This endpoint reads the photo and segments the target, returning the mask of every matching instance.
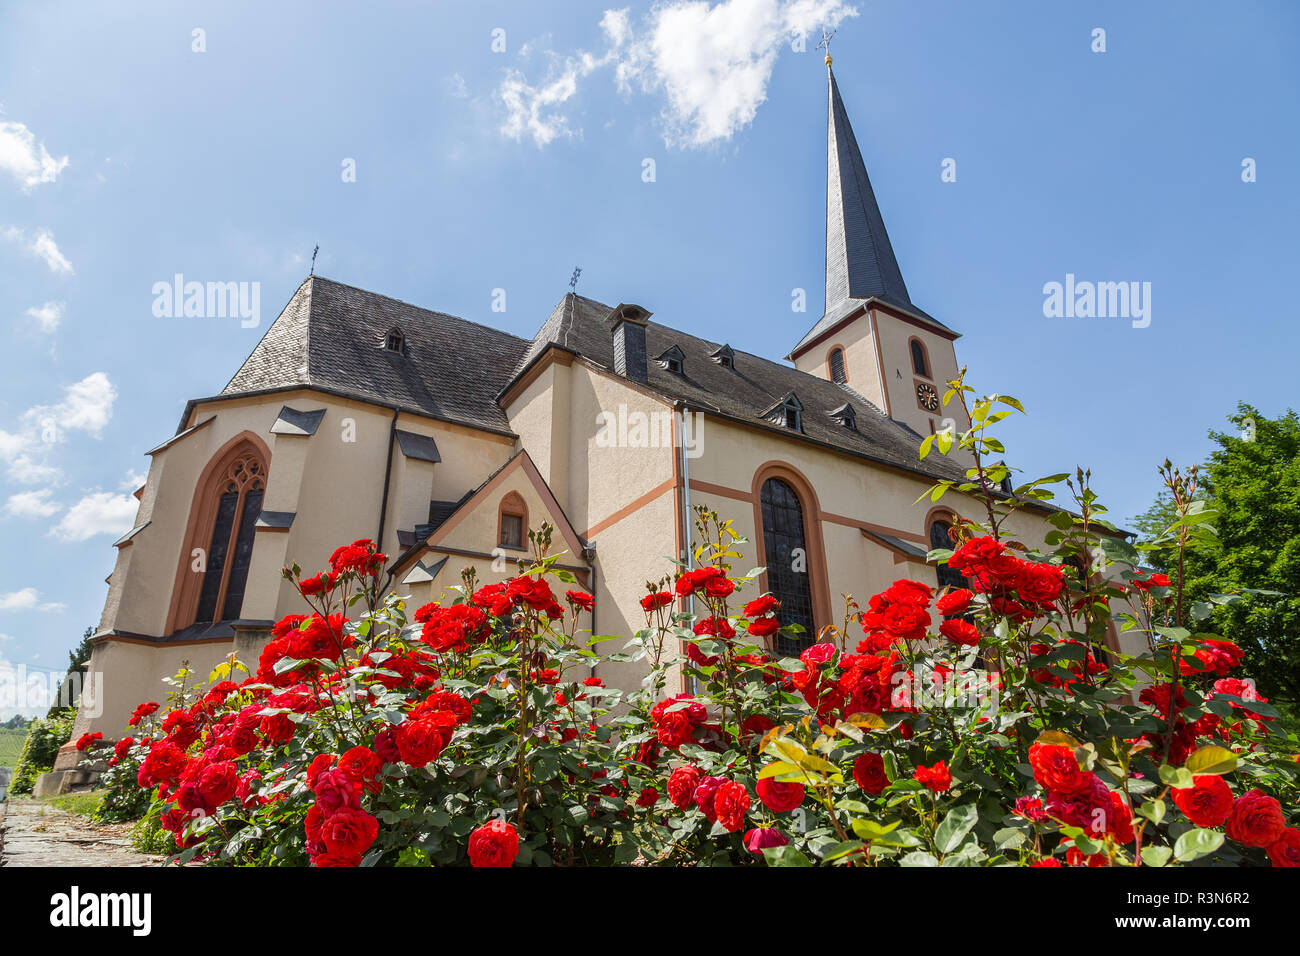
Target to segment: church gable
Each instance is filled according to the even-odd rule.
[[[568,519],[527,453],[522,450],[464,499],[439,513],[436,527],[397,558],[391,570],[396,580],[429,600],[438,600],[443,590],[460,583],[460,570],[473,565],[480,583],[504,579],[516,570],[516,562],[532,553],[527,532],[539,530],[545,522],[553,527],[550,554],[562,554],[560,565],[585,574],[590,565],[587,546]]]

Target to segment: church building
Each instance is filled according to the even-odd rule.
[[[189,400],[175,434],[153,447],[134,527],[120,539],[90,668],[103,675],[102,699],[83,709],[73,737],[94,729],[116,739],[137,702],[163,699],[163,680],[187,660],[202,676],[234,651],[253,668],[274,620],[306,609],[279,569],[296,561],[308,574],[323,568],[336,545],[371,537],[390,558],[385,575],[413,609],[459,584],[463,567],[475,566],[480,584],[504,579],[527,549],[527,529],[553,525],[553,549],[596,601],[586,626],[599,635],[631,635],[645,624],[639,602],[647,583],[672,570],[664,555],[687,559],[696,505],[712,507],[749,539],[738,573],[765,566],[761,587],[781,599],[783,623],[801,623],[808,637],[843,618],[845,593],[864,600],[899,577],[946,584],[951,573],[925,561],[931,547],[950,547],[948,530],[957,513],[982,517],[978,503],[950,494],[936,508],[916,500],[938,478],[962,478],[965,464],[937,453],[919,460],[918,444],[961,411],[939,405],[945,382],[958,374],[954,329],[915,303],[903,278],[833,73],[828,74],[825,309],[782,362],[693,335],[645,303],[604,303],[572,293],[563,297],[531,340],[314,275],[306,279],[220,394]],[[633,664],[600,662],[595,671],[607,684],[634,689],[642,675]],[[1011,527],[1026,540],[1039,543],[1048,526],[1033,512],[1018,514]]]

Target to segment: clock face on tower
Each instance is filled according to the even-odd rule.
[[[940,405],[939,396],[934,386],[929,383],[922,382],[916,385],[916,393],[918,404],[927,411],[932,412],[937,411]]]

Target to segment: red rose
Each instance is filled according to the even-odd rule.
[[[717,814],[715,803],[716,795],[721,785],[727,782],[724,778],[712,776],[702,778],[693,795],[694,801],[710,823],[716,822]]]
[[[823,643],[811,646],[803,650],[799,658],[809,670],[815,670],[830,662],[837,652],[834,643]]]
[[[1276,841],[1268,846],[1267,853],[1273,866],[1284,867],[1300,867],[1300,830],[1288,827]]]
[[[207,805],[212,808],[218,807],[234,796],[239,784],[239,776],[233,761],[221,761],[205,768],[199,776],[196,785],[199,793]]]
[[[665,713],[658,722],[657,733],[658,740],[665,746],[672,748],[676,748],[691,740],[694,727],[690,719],[684,711],[680,710]]]
[[[803,785],[796,782],[778,782],[772,777],[759,779],[756,786],[757,795],[764,805],[775,812],[787,812],[796,808],[803,802],[805,795],[805,789]]]
[[[159,709],[159,704],[155,702],[147,702],[137,706],[128,722],[129,726],[136,726],[145,718],[151,715]]]
[[[905,640],[923,640],[931,619],[928,612],[924,607],[912,604],[891,604],[880,615],[881,627],[893,637]]]
[[[1065,579],[1060,566],[1024,562],[1021,566],[1017,586],[1020,598],[1043,606],[1053,604],[1059,597],[1065,586]]]
[[[647,787],[642,789],[636,801],[636,805],[643,808],[651,807],[657,803],[659,793],[657,789],[653,787]]]
[[[1267,847],[1281,838],[1286,829],[1286,822],[1279,801],[1257,789],[1253,789],[1236,799],[1226,822],[1226,835],[1238,843],[1255,847]]]
[[[103,739],[102,731],[92,733],[84,733],[78,740],[76,744],[76,749],[83,752],[94,747],[97,743]]]
[[[422,767],[436,759],[445,745],[444,737],[437,721],[430,716],[414,720],[406,720],[395,728],[395,741],[402,761],[413,767]]]
[[[338,769],[329,769],[318,775],[312,788],[316,796],[316,803],[327,816],[345,808],[356,809],[360,806],[357,787],[345,773]]]
[[[744,605],[743,615],[748,618],[755,618],[775,612],[780,609],[780,603],[772,594],[765,594]]]
[[[699,667],[710,667],[715,665],[721,658],[717,655],[705,655],[696,643],[692,642],[685,645],[686,656]]]
[[[355,783],[363,786],[371,792],[377,792],[380,788],[376,779],[383,765],[382,759],[367,747],[357,746],[348,750],[339,759],[337,767]]]
[[[717,820],[730,832],[736,832],[743,826],[744,816],[751,803],[749,794],[744,785],[733,781],[724,781],[718,787],[713,800],[713,805]]]
[[[701,770],[693,764],[686,764],[673,770],[667,781],[666,788],[670,800],[678,809],[685,810],[689,808],[694,801],[694,794],[701,781]]]
[[[875,795],[880,794],[889,783],[884,767],[883,759],[879,753],[868,752],[861,755],[855,761],[853,768],[853,777],[863,791]]]
[[[570,604],[587,612],[592,612],[594,605],[594,596],[588,593],[576,590],[568,590],[566,593],[566,599]]]
[[[501,820],[494,819],[473,831],[469,839],[468,852],[472,867],[510,867],[518,853],[519,837],[513,826]]]
[[[764,849],[787,845],[789,841],[781,832],[773,828],[756,828],[748,831],[744,837],[744,844],[747,850],[756,855],[762,855]]]
[[[968,610],[974,593],[965,588],[952,590],[945,594],[936,601],[936,608],[945,616],[954,616],[962,614]]]
[[[914,772],[913,777],[933,792],[944,792],[950,788],[953,779],[945,762],[941,760],[930,767],[918,766]]]
[[[693,628],[694,633],[701,636],[712,636],[729,640],[735,637],[735,630],[726,618],[709,617],[701,620]]]
[[[539,576],[529,575],[523,575],[512,580],[507,584],[506,594],[516,603],[521,602],[536,610],[545,610],[555,603],[554,596],[548,583]]]
[[[964,646],[974,646],[978,644],[981,636],[976,626],[967,621],[960,618],[953,618],[943,622],[939,628],[940,634],[957,644]]]
[[[1091,774],[1081,769],[1073,750],[1070,746],[1035,743],[1029,748],[1029,762],[1034,771],[1035,780],[1046,790],[1065,795],[1083,793],[1091,788]]]
[[[674,596],[668,592],[655,592],[647,595],[641,600],[641,607],[648,613],[672,603]]]
[[[330,589],[331,585],[331,579],[329,573],[323,572],[311,578],[304,578],[299,581],[299,588],[301,593],[305,596],[314,596],[322,593]]]
[[[1233,795],[1227,783],[1218,775],[1198,775],[1193,778],[1193,786],[1172,790],[1172,798],[1175,803],[1189,819],[1199,827],[1218,827],[1226,821],[1233,806]]]
[[[764,638],[776,633],[780,628],[780,622],[778,618],[773,616],[755,618],[749,622],[747,632],[751,637]]]
[[[378,821],[368,813],[358,808],[344,807],[326,816],[320,830],[321,838],[329,853],[341,856],[352,856],[359,857],[372,845],[378,834]]]
[[[1208,639],[1203,641],[1194,656],[1200,663],[1199,667],[1192,667],[1186,657],[1180,658],[1180,671],[1183,675],[1188,676],[1212,672],[1224,677],[1239,665],[1244,656],[1244,651],[1236,644],[1228,640]]]
[[[929,606],[932,596],[932,591],[930,587],[922,583],[909,580],[897,580],[879,596],[888,602],[914,605],[925,609]]]

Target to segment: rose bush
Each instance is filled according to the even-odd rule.
[[[1005,451],[991,429],[1021,406],[1006,395],[980,398],[958,378],[943,399],[960,401],[969,430],[926,438],[920,455],[957,450],[971,464],[964,481],[938,482],[928,497],[960,494],[981,504],[983,518],[958,520],[951,549],[929,555],[965,576],[962,589],[900,579],[862,606],[846,595],[842,621],[811,636],[781,625],[774,595],[745,595],[762,569],[735,573],[741,539],[730,523],[701,507],[691,561],[647,587],[644,628],[612,654],[577,626],[593,602],[550,552],[550,528],[529,533],[532,555],[508,581],[480,586],[469,572],[449,603],[424,605],[408,620],[403,599],[379,594],[378,575],[386,560],[367,540],[338,549],[319,575],[286,568],[309,610],[280,620],[253,673],[232,657],[200,688],[182,671],[164,708],[143,704],[111,759],[111,791],[145,793],[182,859],[237,864],[389,865],[644,864],[1158,866],[1202,864],[1294,866],[1298,863],[1296,738],[1269,732],[1276,711],[1235,672],[1242,658],[1236,645],[1200,630],[1210,607],[1184,604],[1181,582],[1142,571],[1141,553],[1111,527],[1082,470],[1001,490],[1010,470],[984,461]],[[1184,551],[1205,545],[1212,517],[1196,496],[1196,477],[1163,468],[1179,517],[1156,545]],[[626,697],[591,674],[606,659],[638,663],[648,676]],[[1050,527],[1041,546],[1015,539],[1008,519],[1030,508]],[[799,657],[779,658],[771,650],[779,633],[801,645]],[[1116,651],[1115,629],[1141,637],[1142,653]],[[1071,510],[1053,509],[1048,485],[1066,481]]]

